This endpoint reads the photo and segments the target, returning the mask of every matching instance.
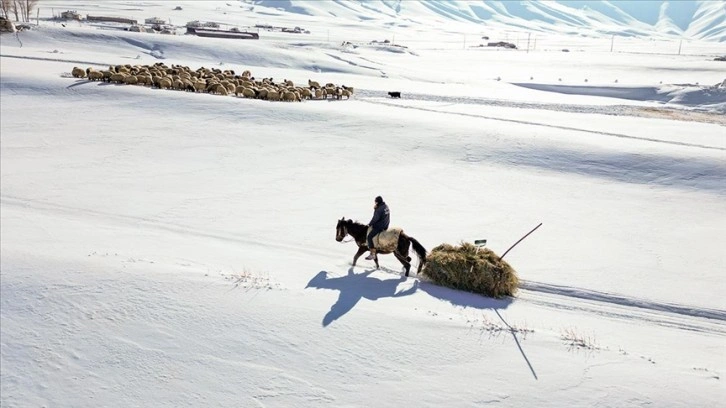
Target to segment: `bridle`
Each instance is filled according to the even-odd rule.
[[[339,242],[343,243],[347,243],[355,240],[352,236],[349,240],[345,240],[345,238],[348,234],[347,229],[345,225],[343,225],[338,229],[337,234],[337,236],[342,236],[340,241]]]

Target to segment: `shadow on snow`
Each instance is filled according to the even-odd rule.
[[[349,312],[363,298],[375,301],[382,298],[407,296],[413,294],[418,288],[418,282],[414,280],[414,285],[410,288],[398,292],[398,285],[406,280],[406,276],[401,276],[397,279],[380,279],[370,276],[376,269],[370,269],[358,274],[354,273],[352,266],[346,275],[338,277],[330,277],[328,272],[321,271],[307,283],[306,288],[331,289],[340,291],[338,299],[331,307],[330,311],[324,316],[322,324],[325,327]]]

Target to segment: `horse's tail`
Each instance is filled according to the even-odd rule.
[[[417,255],[419,259],[419,263],[417,273],[420,273],[423,266],[426,262],[426,249],[414,238],[408,235],[408,237],[412,244],[413,248]]]

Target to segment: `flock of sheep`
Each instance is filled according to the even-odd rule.
[[[226,96],[232,94],[242,97],[275,101],[301,101],[305,99],[325,99],[332,98],[337,99],[348,98],[353,94],[354,88],[343,85],[339,86],[329,82],[322,87],[317,81],[308,80],[308,86],[296,86],[291,80],[285,80],[280,83],[275,83],[272,78],[265,78],[261,80],[256,80],[249,70],[245,70],[241,75],[237,75],[233,70],[224,70],[202,67],[194,71],[188,67],[172,64],[171,68],[162,63],[156,63],[152,65],[122,65],[110,66],[108,70],[84,69],[75,66],[71,73],[73,77],[122,84],[149,86],[162,89],[169,89],[193,92],[204,92]]]

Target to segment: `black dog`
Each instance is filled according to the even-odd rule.
[[[401,93],[400,91],[397,91],[393,92],[388,92],[388,95],[392,98],[399,98],[401,97]]]

